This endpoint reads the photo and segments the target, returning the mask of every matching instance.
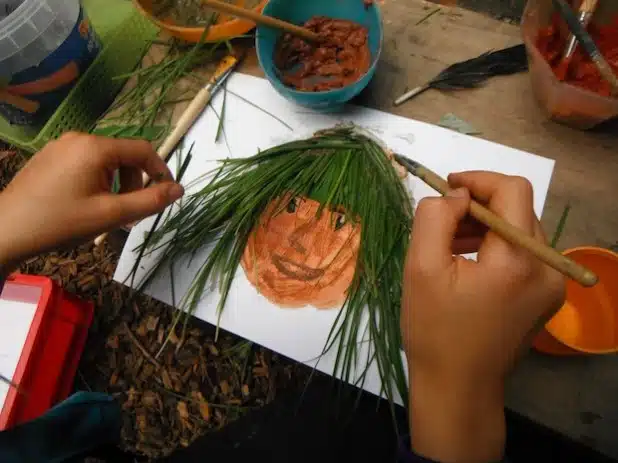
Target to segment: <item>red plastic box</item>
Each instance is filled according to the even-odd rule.
[[[93,304],[74,297],[59,287],[50,278],[18,274],[14,274],[8,278],[0,295],[0,299],[19,302],[36,303],[37,307],[12,380],[19,388],[10,387],[0,414],[0,430],[37,418],[57,403],[65,399],[71,392],[74,378],[92,319],[94,310]]]

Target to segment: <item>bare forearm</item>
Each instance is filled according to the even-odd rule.
[[[503,390],[501,384],[492,384],[479,380],[470,381],[459,378],[433,378],[428,375],[418,374],[412,379],[410,394],[410,416],[412,443],[412,450],[416,453],[430,459],[445,463],[490,463],[499,462],[503,456],[505,440],[505,422],[503,406]]]

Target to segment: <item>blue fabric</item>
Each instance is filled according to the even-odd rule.
[[[35,463],[44,462],[55,463],[64,462],[75,456],[109,443],[117,442],[120,438],[121,418],[120,407],[111,396],[99,393],[79,392],[50,410],[44,415],[32,421],[15,427],[0,433],[0,463]]]

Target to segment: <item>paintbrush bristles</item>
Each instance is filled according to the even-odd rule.
[[[404,167],[413,175],[415,175],[415,173],[422,165],[415,161],[409,158],[399,154],[394,154],[394,157],[397,163],[398,163]]]

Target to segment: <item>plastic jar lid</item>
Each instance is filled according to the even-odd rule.
[[[79,14],[80,7],[79,0],[10,0],[8,7],[16,7],[10,14],[0,21],[0,62],[1,74],[10,75],[39,63],[64,41],[74,26]],[[28,47],[27,53],[23,52]]]

